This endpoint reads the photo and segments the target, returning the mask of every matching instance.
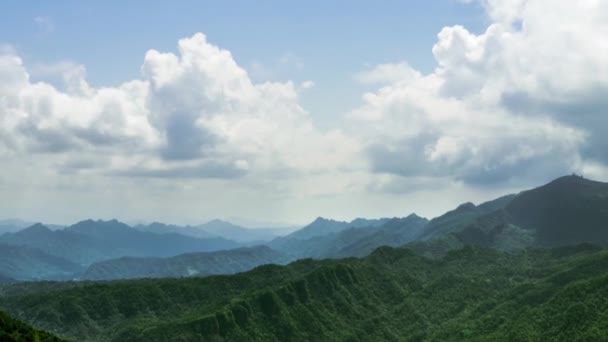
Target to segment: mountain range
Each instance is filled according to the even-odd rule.
[[[94,271],[91,279],[109,279],[169,276],[196,276],[244,271],[260,264],[255,262],[236,264],[249,266],[239,268],[226,261],[226,267],[219,267],[221,263],[208,261],[220,255],[229,260],[241,260],[244,251],[241,247],[255,247],[251,251],[266,251],[255,246],[266,245],[273,251],[253,260],[279,264],[303,258],[337,258],[366,256],[380,246],[407,246],[426,256],[435,257],[444,255],[450,250],[469,245],[476,245],[510,251],[531,247],[546,247],[588,242],[603,246],[608,244],[608,231],[605,224],[608,220],[608,184],[589,180],[576,176],[565,176],[543,186],[514,195],[508,195],[478,205],[468,202],[438,217],[428,220],[413,214],[403,218],[356,219],[349,222],[318,218],[308,225],[285,236],[275,237],[278,231],[269,229],[248,229],[220,220],[214,220],[198,226],[180,226],[156,223],[131,227],[118,221],[85,220],[64,228],[52,230],[41,224],[35,224],[19,231],[0,236],[0,244],[7,246],[0,251],[0,275],[10,280],[40,280],[87,279],[87,267]],[[210,270],[201,269],[201,265],[208,265]],[[223,251],[216,255],[205,252]],[[150,271],[159,266],[159,272]]]
[[[217,274],[231,274],[246,271],[261,265],[273,263],[281,263],[286,260],[282,254],[264,246],[257,246],[212,252],[194,253],[184,254],[168,258],[147,258],[125,257],[94,263],[85,270],[81,279],[86,280],[99,280],[148,278],[205,276]]]
[[[56,231],[39,224],[0,236],[0,285],[0,307],[17,318],[64,338],[86,341],[243,340],[352,340],[600,340],[608,334],[607,300],[608,240],[608,184],[568,175],[533,189],[502,197],[477,205],[467,202],[431,220],[412,214],[403,218],[359,219],[348,222],[319,218],[298,231],[268,240],[271,234],[264,236],[263,245],[251,246],[264,233],[251,234],[237,242],[216,236],[226,226],[227,234],[239,234],[240,230],[223,221],[211,222],[206,229],[158,224],[132,227],[117,221],[84,221]],[[82,280],[20,283],[21,280],[54,280],[77,279]]]

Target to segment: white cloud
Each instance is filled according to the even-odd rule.
[[[460,26],[446,27],[441,30],[433,50],[438,66],[432,74],[424,75],[411,70],[406,73],[405,64],[382,65],[356,76],[365,80],[386,80],[389,84],[363,97],[364,105],[350,113],[358,134],[367,143],[368,157],[374,170],[408,177],[433,175],[479,183],[505,182],[515,178],[542,179],[574,170],[584,169],[586,163],[593,163],[598,154],[590,152],[592,146],[608,146],[605,134],[608,118],[600,103],[606,104],[608,93],[608,61],[602,56],[608,56],[608,44],[604,38],[608,32],[607,3],[599,1],[488,1],[482,1],[492,22],[484,33],[475,34]],[[397,79],[391,79],[391,75],[402,75]],[[604,148],[604,161],[608,161]]]
[[[141,176],[170,177],[228,177],[241,176],[249,172],[260,173],[288,170],[292,173],[320,171],[339,167],[356,151],[356,143],[338,131],[321,132],[315,128],[307,113],[298,103],[297,87],[291,82],[280,83],[276,82],[254,83],[232,57],[231,53],[209,43],[201,33],[179,41],[179,54],[163,53],[153,50],[147,51],[142,68],[143,79],[130,81],[117,87],[93,88],[86,81],[86,71],[83,66],[65,63],[37,71],[62,74],[66,85],[64,91],[44,82],[32,82],[20,58],[10,52],[0,57],[0,76],[4,81],[1,90],[0,110],[4,113],[0,124],[5,150],[26,155],[30,153],[54,154],[63,153],[77,159],[85,153],[100,154],[112,161],[99,167],[101,173]],[[302,88],[312,87],[311,81],[303,83]],[[78,162],[65,161],[70,165],[82,165]]]
[[[403,62],[402,63],[392,64],[380,64],[367,70],[359,72],[355,76],[355,80],[364,84],[383,84],[399,82],[405,82],[420,77],[420,73],[412,68],[407,63]]]

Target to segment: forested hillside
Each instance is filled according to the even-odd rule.
[[[73,286],[69,283],[40,285],[38,289],[3,298],[0,305],[19,317],[40,327],[76,340],[147,341],[186,340],[286,341],[325,340],[367,341],[372,340],[533,340],[601,340],[608,332],[608,251],[589,245],[546,250],[528,250],[516,255],[478,247],[469,247],[449,253],[442,259],[426,259],[406,249],[380,248],[364,259],[320,260],[302,260],[286,266],[265,266],[238,275],[176,280],[142,280]]]

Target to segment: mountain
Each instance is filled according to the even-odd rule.
[[[372,229],[381,226],[391,220],[387,218],[377,219],[366,219],[358,218],[350,222],[338,221],[319,217],[310,224],[288,235],[271,240],[267,245],[276,250],[284,252],[295,258],[325,256],[336,250],[337,246],[333,246],[335,241],[341,241],[345,238],[350,242],[354,242],[354,238],[358,237],[362,237],[370,233]],[[350,228],[361,229],[356,231],[352,230],[344,234],[339,234]]]
[[[294,259],[305,258],[314,258],[359,257],[366,256],[379,246],[399,246],[416,237],[429,221],[413,214],[405,218],[399,218],[376,220],[357,219],[355,225],[350,228],[333,233],[319,235],[306,239],[300,239],[290,236],[272,241],[269,245]]]
[[[4,312],[0,311],[0,341],[5,341],[9,342],[14,341],[22,341],[51,342],[58,342],[65,341],[46,332],[38,330],[23,322],[15,319]]]
[[[0,220],[0,235],[7,233],[14,233],[31,226],[36,223],[34,222],[25,221],[20,219],[7,219],[3,220]],[[55,230],[64,228],[64,226],[53,224],[46,224],[44,225],[52,230]]]
[[[30,226],[34,223],[21,220],[17,219],[6,219],[4,220],[0,220],[0,234],[16,232],[29,226]]]
[[[604,183],[585,179],[579,176],[567,176],[555,180],[544,186],[522,193],[513,199],[505,209],[506,214],[505,221],[527,230],[534,230],[537,244],[545,246],[557,246],[576,243],[590,242],[602,245],[608,245],[608,183]]]
[[[371,220],[358,218],[350,222],[339,221],[319,217],[308,225],[282,238],[285,239],[296,239],[303,240],[315,237],[339,232],[349,228],[353,228],[372,227],[379,226],[387,222],[389,219],[385,218],[381,219],[373,219]]]
[[[16,281],[31,281],[45,279],[64,280],[72,278],[73,274],[82,270],[82,267],[72,262],[46,253],[37,249],[25,246],[15,246],[0,244],[0,273],[2,273],[2,277],[0,277],[0,283],[4,283]]]
[[[239,243],[221,238],[200,239],[174,233],[160,234],[138,231],[125,224],[115,220],[107,221],[101,221],[85,220],[60,230],[53,231],[40,224],[35,225],[18,232],[0,236],[0,243],[15,245],[22,245],[39,249],[49,254],[66,259],[81,265],[89,265],[95,262],[127,256],[148,257],[168,257],[191,252],[201,252],[235,248],[239,247]]]
[[[104,259],[109,252],[108,248],[101,243],[88,236],[65,230],[53,231],[39,223],[15,233],[11,233],[0,236],[0,243],[16,246],[25,246],[43,251],[47,254],[71,261],[78,264],[85,265],[94,261]]]
[[[163,341],[170,340],[251,341],[370,341],[383,340],[428,341],[458,340],[509,341],[531,340],[588,341],[604,340],[608,330],[605,309],[608,305],[606,292],[608,251],[587,244],[567,248],[526,250],[515,254],[471,246],[449,253],[439,260],[426,259],[406,249],[380,248],[367,257],[336,260],[303,260],[284,266],[268,265],[235,275],[200,278],[155,279],[74,285],[70,283],[35,284],[21,294],[0,298],[0,306],[17,317],[45,329],[79,341]]]
[[[515,195],[506,195],[491,201],[483,203],[477,206],[470,202],[463,203],[455,209],[431,220],[427,226],[416,239],[419,240],[428,240],[462,230],[483,215],[490,213],[505,207],[512,201]]]
[[[16,282],[16,280],[10,277],[3,274],[0,274],[0,285],[5,284],[10,284]]]
[[[196,227],[214,235],[222,237],[231,240],[243,243],[259,242],[268,241],[279,236],[282,232],[276,229],[256,228],[246,228],[224,221],[216,219]]]
[[[140,231],[161,234],[175,233],[183,235],[190,236],[198,238],[208,238],[219,237],[202,229],[190,226],[186,226],[170,225],[162,223],[155,222],[148,224],[142,224],[134,226],[133,228]]]
[[[286,259],[283,255],[265,246],[260,246],[249,248],[243,248],[213,252],[184,254],[169,258],[143,258],[125,257],[96,263],[87,268],[82,277],[85,280],[99,280],[172,277],[206,276],[216,274],[231,274],[246,271],[263,264],[281,263]]]
[[[443,254],[448,249],[459,248],[465,245],[477,245],[511,251],[529,247],[543,247],[562,246],[580,243],[591,243],[608,247],[608,183],[596,182],[577,176],[564,176],[545,185],[520,193],[506,201],[504,206],[499,205],[492,207],[493,211],[483,213],[477,210],[459,222],[430,235],[423,234],[422,238],[428,241],[435,240],[426,245],[418,243],[412,244],[412,248],[424,250],[430,254]],[[459,217],[467,216],[460,211]]]
[[[341,248],[331,255],[335,257],[361,257],[366,256],[371,253],[377,248],[382,246],[399,247],[415,239],[426,227],[429,221],[425,218],[420,217],[415,214],[409,216],[404,218],[395,218],[390,220],[384,224],[371,230],[369,235],[362,236],[357,238],[351,243]],[[340,234],[348,235],[352,234],[352,231],[345,231]]]

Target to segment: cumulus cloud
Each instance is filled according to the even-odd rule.
[[[608,96],[608,61],[602,57],[608,55],[608,45],[604,37],[608,31],[606,2],[597,1],[487,1],[481,1],[492,22],[482,34],[475,34],[460,26],[445,27],[440,32],[433,51],[437,64],[435,71],[426,75],[407,69],[404,64],[382,65],[358,75],[365,80],[385,80],[387,84],[375,92],[364,94],[363,106],[351,112],[350,117],[360,123],[358,134],[365,142],[368,158],[373,171],[409,177],[425,175],[458,179],[471,183],[496,183],[518,178],[540,179],[576,170],[590,169],[584,165],[608,161],[608,140],[604,132],[608,122],[605,110]]]
[[[312,81],[261,82],[278,77],[253,66],[249,72],[237,63],[230,52],[209,42],[201,33],[179,40],[176,52],[148,51],[143,58],[141,77],[114,87],[93,87],[87,81],[85,67],[72,62],[43,67],[26,65],[13,48],[0,46],[0,156],[3,162],[0,189],[11,196],[12,209],[20,207],[13,194],[23,196],[23,203],[39,203],[42,208],[60,192],[84,210],[83,198],[94,204],[89,213],[102,201],[112,216],[119,200],[127,213],[144,213],[156,208],[165,213],[164,200],[174,200],[194,214],[203,202],[208,215],[233,214],[234,205],[246,215],[259,218],[283,212],[286,218],[333,214],[334,210],[359,215],[401,215],[431,207],[436,214],[465,199],[487,199],[490,193],[495,195],[572,171],[600,178],[608,178],[608,115],[608,59],[608,4],[598,0],[569,1],[477,0],[488,11],[488,29],[478,34],[458,25],[442,28],[432,49],[437,67],[430,73],[419,72],[403,61],[370,67],[354,75],[355,81],[378,88],[362,96],[362,103],[347,114],[336,129],[320,130],[300,103],[300,92],[315,85]],[[299,60],[288,56],[276,64],[300,70]],[[175,218],[183,213],[176,209]]]
[[[87,153],[99,154],[111,158],[100,173],[157,177],[196,177],[207,178],[243,176],[249,172],[273,172],[278,169],[289,169],[298,172],[334,168],[356,150],[356,144],[338,130],[326,132],[317,130],[306,112],[298,103],[298,87],[291,82],[280,83],[276,82],[254,83],[245,71],[234,60],[230,52],[209,43],[204,35],[199,33],[178,42],[178,55],[151,50],[146,53],[142,67],[142,79],[127,82],[117,87],[93,88],[86,81],[86,70],[81,65],[63,64],[42,71],[61,73],[65,86],[63,90],[44,82],[33,82],[22,60],[15,53],[5,53],[0,58],[0,78],[4,81],[0,89],[0,109],[3,113],[0,126],[5,153],[71,154],[76,158]],[[310,163],[310,159],[322,154],[322,162]],[[314,84],[306,81],[301,87],[308,88]]]

